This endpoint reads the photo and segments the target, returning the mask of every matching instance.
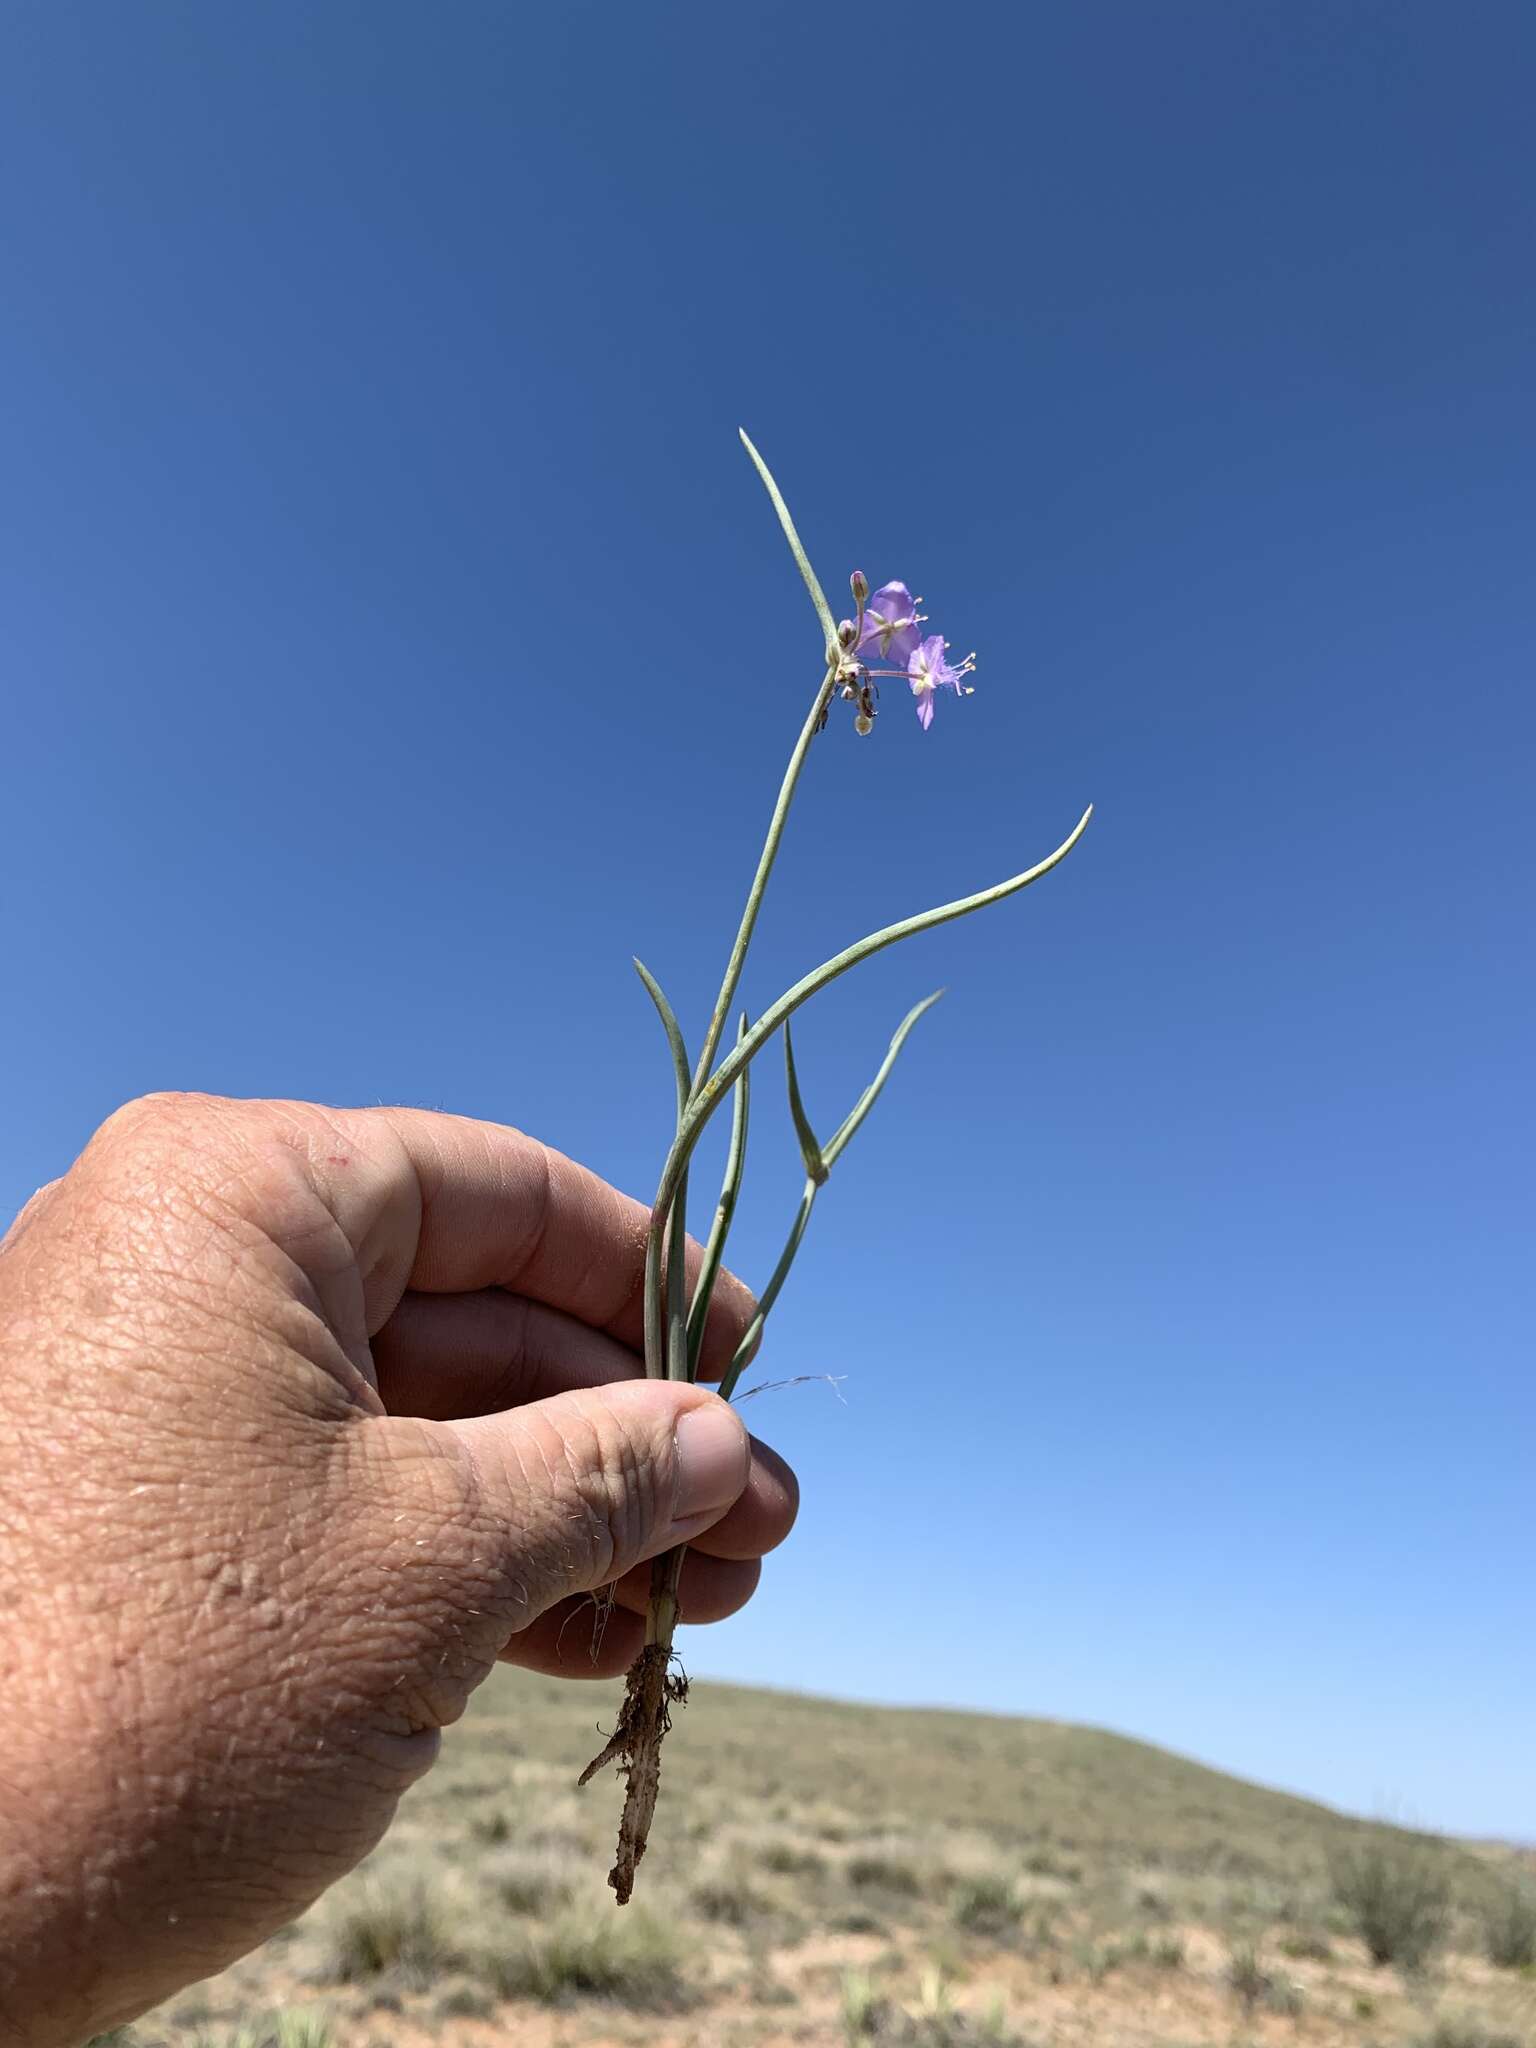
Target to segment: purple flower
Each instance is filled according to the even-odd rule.
[[[974,656],[968,656],[959,667],[952,666],[946,659],[947,643],[938,634],[924,639],[911,654],[908,664],[909,684],[915,698],[917,715],[924,730],[928,729],[932,721],[934,692],[941,687],[951,688],[957,695],[970,693],[970,686],[962,687],[961,678],[970,672],[974,665]]]
[[[915,602],[906,586],[893,580],[868,599],[858,652],[872,645],[877,646],[881,660],[906,662],[919,642],[920,615],[916,613]]]

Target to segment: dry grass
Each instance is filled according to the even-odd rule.
[[[1507,1852],[1480,1853],[1358,1823],[1112,1735],[1045,1722],[862,1709],[699,1684],[671,1739],[660,1817],[635,1906],[619,1914],[604,1884],[618,1806],[613,1785],[572,1790],[606,1700],[593,1691],[505,1672],[492,1679],[369,1863],[284,1937],[135,2027],[121,2048],[482,2048],[507,2040],[544,2048],[1027,2048],[1536,2048],[1536,1971],[1523,1963],[1529,1878]],[[1384,1926],[1393,1957],[1373,1964]]]

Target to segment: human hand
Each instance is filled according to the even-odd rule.
[[[6,1615],[0,1698],[7,1735],[0,1834],[0,2028],[28,2045],[78,2042],[221,1967],[296,1915],[368,1850],[498,1657],[572,1677],[620,1674],[639,1650],[651,1557],[685,1539],[693,1544],[680,1593],[686,1618],[711,1621],[740,1607],[796,1512],[793,1475],[705,1388],[644,1380],[638,1356],[646,1211],[577,1166],[509,1128],[424,1112],[162,1095],[133,1103],[105,1123],[70,1172],[34,1197],[0,1246],[0,1600]],[[704,1369],[718,1375],[751,1317],[751,1296],[723,1274],[710,1318]],[[616,1580],[617,1603],[595,1652],[590,1593]]]

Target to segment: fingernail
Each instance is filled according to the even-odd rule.
[[[674,1507],[674,1525],[714,1519],[735,1502],[745,1488],[751,1456],[744,1426],[725,1404],[717,1400],[687,1411],[678,1421],[675,1434],[677,1468]]]

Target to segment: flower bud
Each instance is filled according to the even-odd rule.
[[[869,595],[869,586],[863,570],[855,569],[850,575],[850,585],[855,602],[861,606],[866,603]]]
[[[844,619],[839,622],[838,629],[838,638],[840,646],[845,650],[851,649],[854,643],[857,629],[854,622],[848,619]]]

